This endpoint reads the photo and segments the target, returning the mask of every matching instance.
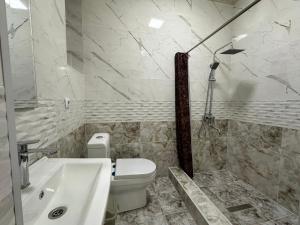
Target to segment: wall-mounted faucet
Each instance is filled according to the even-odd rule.
[[[57,149],[50,151],[50,149],[28,149],[28,145],[30,145],[35,144],[39,142],[39,140],[30,140],[28,141],[21,141],[17,143],[18,148],[18,153],[19,163],[21,178],[21,189],[24,189],[30,185],[29,174],[29,153],[42,152],[42,153],[51,154],[57,153]]]

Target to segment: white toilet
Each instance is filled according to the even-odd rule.
[[[149,160],[140,158],[134,158],[130,159],[117,159],[115,164],[113,164],[112,172],[113,171],[111,183],[111,194],[115,201],[118,212],[122,212],[140,208],[145,206],[147,202],[146,197],[146,187],[154,181],[156,173],[156,167],[155,163]],[[110,138],[109,134],[105,133],[95,133],[88,143],[88,158],[110,158]]]

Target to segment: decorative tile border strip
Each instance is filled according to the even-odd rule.
[[[200,225],[232,225],[230,222],[223,214],[206,195],[194,182],[191,178],[180,169],[176,167],[170,167],[169,170],[169,176],[176,189],[180,193],[184,200],[186,205],[196,222]]]
[[[217,119],[229,119],[241,121],[258,124],[269,125],[300,130],[300,101],[286,100],[288,101],[214,101],[213,108],[213,113]],[[98,100],[85,100],[85,118],[87,123],[114,122],[131,122],[154,121],[175,121],[175,106],[174,101],[146,101],[124,102],[102,102]],[[192,120],[200,120],[202,117],[205,105],[205,101],[191,101],[191,108]]]
[[[131,122],[154,121],[175,121],[175,102],[171,101],[162,101],[128,102],[100,102],[96,100],[85,100],[85,117],[87,123],[112,122]],[[191,101],[191,114],[193,120],[200,120],[203,114],[203,110],[205,106],[205,102],[197,102]],[[219,102],[214,105],[214,112],[216,116],[221,119],[227,119],[228,117],[226,113],[226,103],[222,102]]]

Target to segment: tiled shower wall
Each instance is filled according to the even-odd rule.
[[[230,81],[227,87],[224,82],[221,86],[227,88],[228,102],[228,134],[226,166],[234,173],[263,192],[295,212],[298,212],[300,188],[299,181],[300,162],[299,157],[299,137],[300,123],[299,90],[300,86],[299,73],[300,28],[299,23],[300,19],[299,15],[300,3],[290,0],[264,0],[232,24],[233,37],[242,34],[247,34],[246,38],[233,44],[237,48],[245,49],[245,52],[231,57],[231,64]],[[238,0],[234,8],[237,11],[249,4],[252,0]]]
[[[216,127],[220,130],[220,134],[217,130],[209,128],[201,128],[201,124],[202,124],[200,120],[196,120],[192,121],[192,143],[193,159],[193,163],[194,171],[197,172],[211,170],[221,170],[226,168],[227,160],[227,142],[228,124],[228,120],[224,120],[218,119],[216,122]]]
[[[300,166],[299,150],[300,138],[300,131],[296,130],[272,126],[262,125],[244,122],[229,120],[228,129],[227,164],[228,169],[238,176],[264,193],[296,213],[298,212],[300,193],[300,182],[299,178]]]
[[[218,120],[216,122],[216,127],[220,129],[220,134],[215,130],[210,128],[200,133],[201,121],[192,121],[192,139],[194,167],[195,172],[204,171],[228,169],[237,176],[255,187],[260,191],[277,201],[297,214],[299,209],[300,189],[299,177],[300,171],[300,152],[299,148],[300,144],[300,130],[264,125],[233,120]]]

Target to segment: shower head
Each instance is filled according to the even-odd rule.
[[[210,67],[212,70],[216,70],[218,67],[220,63],[216,61],[214,61],[210,66]]]
[[[231,55],[234,55],[241,52],[245,51],[245,49],[239,49],[231,48],[227,50],[219,54]]]

